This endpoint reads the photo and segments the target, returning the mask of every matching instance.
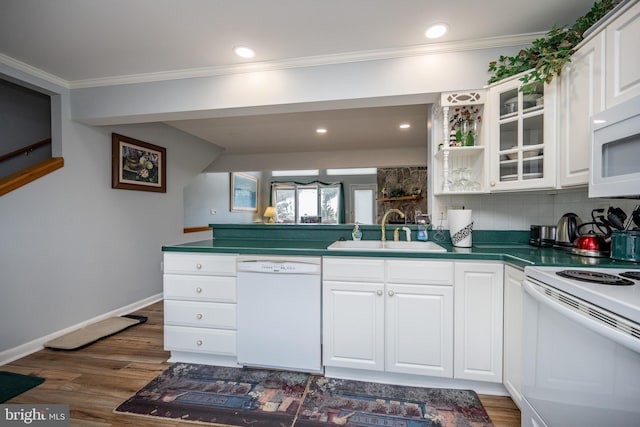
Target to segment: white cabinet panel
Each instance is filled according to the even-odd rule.
[[[606,106],[608,108],[640,95],[640,58],[638,54],[638,42],[640,38],[640,3],[637,3],[607,25],[606,30]]]
[[[390,283],[419,284],[433,284],[452,285],[454,273],[453,262],[449,261],[401,260],[386,260],[386,281]]]
[[[523,292],[522,283],[524,279],[524,272],[520,269],[515,268],[509,265],[505,266],[504,291],[504,344],[503,383],[505,387],[509,392],[515,404],[522,409],[522,336],[523,296]]]
[[[236,352],[236,331],[228,330],[186,327],[165,325],[165,332],[164,337],[165,343],[165,347],[177,351],[182,351],[223,355],[235,356]]]
[[[325,365],[339,367],[353,367],[372,370],[384,370],[384,285],[375,283],[333,282],[323,282],[323,332],[324,336],[323,359]]]
[[[223,302],[236,303],[236,278],[226,276],[220,277],[214,276],[168,275],[164,275],[164,295],[165,299],[175,299],[201,301]]]
[[[559,186],[564,187],[582,185],[587,185],[589,180],[589,169],[591,158],[591,116],[602,111],[604,107],[604,100],[602,94],[604,87],[604,46],[605,40],[604,33],[600,33],[582,46],[572,55],[571,60],[563,69],[561,79],[560,137],[559,152]]]
[[[164,273],[192,274],[198,274],[209,275],[213,274],[221,276],[235,276],[236,272],[236,255],[215,254],[199,253],[196,252],[192,253],[164,253]]]
[[[236,304],[204,303],[185,301],[180,301],[166,300],[164,304],[164,314],[165,324],[171,325],[229,329],[234,330],[236,327]]]
[[[388,284],[386,290],[386,367],[386,371],[436,376],[453,377],[453,288],[448,286],[412,285]]]
[[[378,282],[382,283],[384,279],[384,259],[372,259],[348,257],[324,257],[322,270],[323,280],[344,280],[366,282]]]
[[[502,264],[489,263],[456,262],[454,293],[455,304],[454,347],[454,378],[496,382],[502,382],[503,286],[503,269]]]

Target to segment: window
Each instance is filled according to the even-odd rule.
[[[276,222],[281,223],[312,223],[335,224],[339,223],[340,199],[341,188],[339,184],[333,184],[311,183],[307,184],[289,183],[275,183],[273,186],[273,200],[275,201],[276,215]]]

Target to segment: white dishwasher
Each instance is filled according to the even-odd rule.
[[[280,257],[243,255],[238,257],[237,272],[237,358],[239,363],[245,366],[272,368],[317,373],[322,373],[321,352],[321,257]]]

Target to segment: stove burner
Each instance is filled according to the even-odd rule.
[[[563,270],[556,273],[558,275],[567,278],[587,282],[599,284],[623,286],[634,285],[634,283],[630,280],[606,273],[584,270]]]
[[[627,271],[629,272],[624,272],[619,274],[619,275],[627,278],[636,280],[640,280],[640,271]]]

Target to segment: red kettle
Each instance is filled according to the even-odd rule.
[[[592,213],[593,221],[583,224],[578,227],[579,237],[574,242],[572,253],[583,256],[598,257],[608,257],[610,252],[611,245],[610,241],[611,229],[605,221],[597,221],[593,212]],[[583,231],[587,226],[591,227],[587,232]]]

